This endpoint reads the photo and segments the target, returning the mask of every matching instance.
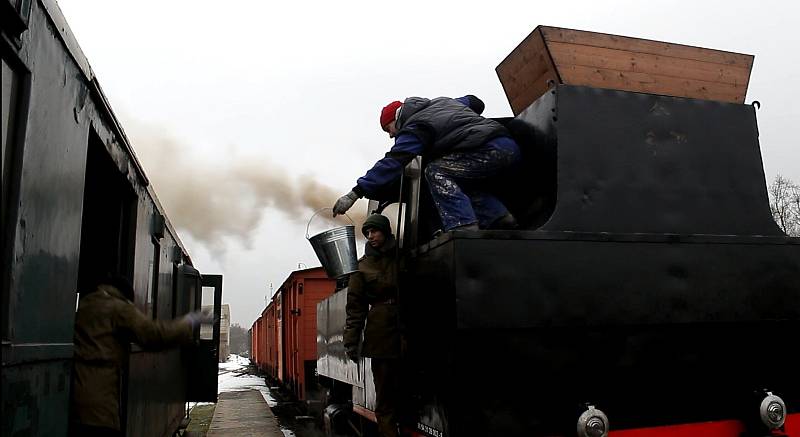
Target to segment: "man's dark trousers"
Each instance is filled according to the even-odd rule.
[[[396,414],[400,387],[399,381],[400,373],[399,364],[401,360],[395,359],[389,359],[371,358],[371,365],[376,393],[376,406],[375,411],[380,437],[398,437]]]

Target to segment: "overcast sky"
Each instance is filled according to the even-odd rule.
[[[763,107],[757,112],[763,159],[768,180],[778,173],[800,182],[800,152],[797,131],[800,119],[799,2],[782,1],[646,1],[472,2],[468,1],[314,2],[262,1],[248,2],[60,0],[59,5],[139,155],[169,215],[201,272],[224,274],[224,301],[231,304],[232,321],[249,328],[263,307],[271,282],[276,289],[297,265],[319,265],[305,237],[305,225],[312,212],[294,199],[305,195],[306,204],[332,204],[392,145],[377,123],[380,108],[390,101],[414,95],[431,97],[476,94],[486,102],[486,116],[507,116],[512,114],[493,68],[539,24],[616,34],[753,54],[755,59],[746,101],[759,100]]]

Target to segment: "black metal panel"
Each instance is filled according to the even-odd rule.
[[[560,85],[557,89],[557,205],[553,216],[543,229],[591,232],[630,232],[745,235],[783,235],[770,216],[753,106],[583,87]],[[542,117],[541,110],[519,116],[537,126],[543,125],[536,117]]]
[[[754,414],[755,406],[747,411],[749,396],[757,388],[768,387],[780,394],[794,413],[800,400],[797,377],[786,371],[800,366],[796,358],[773,353],[765,342],[770,333],[797,331],[788,322],[756,324],[660,325],[635,329],[595,328],[590,329],[550,328],[539,330],[491,330],[459,331],[453,338],[458,353],[453,358],[454,366],[440,376],[448,381],[446,386],[448,417],[454,435],[474,435],[471,430],[481,430],[480,435],[567,435],[574,428],[579,408],[590,401],[608,414],[615,430],[683,423],[745,418],[744,413]],[[470,397],[475,389],[463,385],[463,381],[484,378],[489,381],[479,395]]]
[[[638,325],[689,323],[745,322],[767,320],[800,319],[800,268],[800,242],[787,239],[783,244],[737,244],[735,236],[724,243],[686,243],[618,241],[585,241],[566,235],[561,240],[513,239],[454,239],[453,279],[456,289],[458,328],[521,328]]]
[[[201,275],[200,280],[201,287],[209,287],[214,289],[213,315],[213,330],[211,339],[200,338],[191,353],[192,357],[188,371],[187,400],[198,402],[217,402],[220,326],[222,291],[222,275]],[[198,288],[198,296],[203,293]],[[199,309],[199,304],[194,308]]]
[[[775,237],[760,245],[747,238],[717,238],[715,242],[674,243],[670,242],[584,240],[569,235],[536,237],[536,233],[522,232],[514,238],[492,238],[493,233],[456,233],[412,259],[403,299],[412,364],[407,375],[419,399],[425,400],[418,411],[420,422],[453,435],[545,435],[573,431],[578,409],[583,402],[596,402],[611,418],[615,429],[738,417],[750,391],[764,386],[779,392],[789,405],[800,405],[800,376],[779,369],[800,368],[800,359],[789,351],[800,330],[800,240]]]

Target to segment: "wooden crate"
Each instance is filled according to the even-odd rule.
[[[754,57],[750,55],[606,34],[543,26],[539,26],[524,40],[497,66],[496,71],[515,115],[526,108],[554,84],[568,84],[737,103],[744,103]]]

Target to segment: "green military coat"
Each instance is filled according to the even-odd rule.
[[[359,271],[351,275],[348,286],[346,311],[347,315],[344,336],[344,346],[350,355],[358,355],[358,348],[363,331],[363,342],[360,355],[373,358],[400,358],[400,340],[399,311],[396,302],[398,296],[397,281],[397,270],[395,240],[390,237],[380,251],[373,248],[367,244],[366,255],[359,260]]]
[[[109,285],[100,285],[96,291],[81,298],[76,316],[74,339],[74,366],[72,396],[72,421],[80,424],[120,430],[119,406],[120,371],[129,358],[129,343],[134,342],[147,349],[157,349],[190,342],[194,339],[190,321],[180,320],[165,322],[153,321],[140,311],[115,288]]]

